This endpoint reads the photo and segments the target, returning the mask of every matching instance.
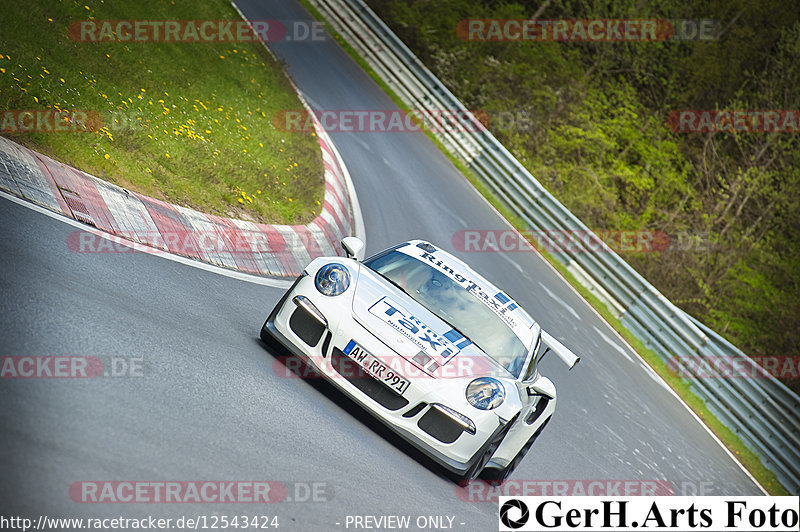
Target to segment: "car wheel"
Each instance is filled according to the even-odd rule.
[[[550,419],[549,417],[531,437],[507,466],[502,469],[488,468],[483,471],[482,478],[493,483],[498,484],[503,482],[510,477],[510,476],[525,456],[535,441],[548,423]]]
[[[300,275],[294,282],[293,284],[283,295],[270,313],[267,319],[261,329],[260,333],[260,337],[263,342],[270,347],[280,347],[280,343],[270,332],[267,325],[270,321],[274,321],[279,311],[287,301],[289,294],[296,285],[302,279],[303,275]]]
[[[516,417],[508,423],[505,426],[486,447],[483,454],[459,479],[460,483],[468,482],[478,477],[478,476],[483,470],[485,466],[494,454],[513,424],[516,420]]]
[[[265,322],[260,332],[260,337],[263,342],[267,345],[271,347],[277,347],[278,343],[276,339],[271,334],[267,327],[267,322]]]

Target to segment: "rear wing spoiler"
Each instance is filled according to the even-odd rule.
[[[581,359],[546,331],[542,330],[541,333],[541,337],[542,343],[546,346],[542,353],[539,356],[539,361],[549,351],[553,351],[571,370]]]

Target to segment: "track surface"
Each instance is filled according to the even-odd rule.
[[[283,291],[226,277],[147,254],[75,254],[66,247],[66,238],[76,228],[0,198],[0,355],[143,357],[144,377],[0,381],[0,455],[2,515],[39,516],[157,516],[262,514],[279,516],[282,530],[343,530],[346,515],[451,515],[457,530],[497,529],[497,504],[461,502],[450,479],[324,383],[279,376],[274,354],[257,340],[259,327]],[[543,372],[554,380],[560,393],[556,415],[512,478],[536,480],[667,480],[679,493],[700,488],[707,494],[759,494],[759,489],[687,410],[637,359],[579,297],[535,254],[468,253],[461,256],[520,301],[545,328],[582,356],[582,362],[569,374],[554,357],[543,362]],[[423,135],[407,133],[336,133],[332,136],[352,174],[365,218],[368,253],[412,237],[426,238],[451,251],[451,238],[458,229],[504,229],[503,222]],[[68,497],[69,484],[83,480],[276,480],[289,484],[297,482],[325,482],[328,502],[256,505],[215,505],[77,504]],[[279,43],[272,46],[313,107],[323,109],[394,109],[394,105],[331,39],[310,43]],[[249,19],[311,20],[295,1],[240,1],[238,5]]]

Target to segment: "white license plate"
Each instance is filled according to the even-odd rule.
[[[354,341],[352,339],[345,348],[344,353],[359,364],[369,375],[385,384],[402,395],[408,388],[410,384],[408,380],[401,376],[394,370],[389,367]]]

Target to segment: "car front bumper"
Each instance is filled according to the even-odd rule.
[[[400,393],[360,370],[358,364],[343,352],[352,340],[386,364],[397,369],[398,354],[363,326],[348,312],[350,303],[344,296],[329,297],[318,294],[310,277],[301,277],[285,295],[263,325],[266,332],[399,435],[445,468],[457,474],[464,474],[478,460],[482,458],[491,443],[508,423],[494,411],[482,411],[469,405],[465,397],[463,380],[431,377],[423,372],[397,372],[409,381],[408,387]],[[458,418],[448,414],[448,408],[467,417],[474,423],[474,433],[458,422]],[[402,367],[410,367],[411,363],[403,359]]]

